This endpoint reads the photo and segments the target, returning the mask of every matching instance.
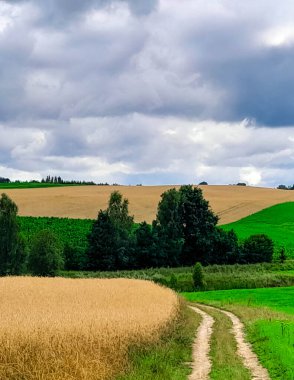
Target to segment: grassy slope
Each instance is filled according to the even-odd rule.
[[[153,345],[145,347],[135,347],[131,350],[129,355],[131,364],[128,370],[123,374],[118,376],[116,380],[164,380],[168,379],[173,380],[186,380],[190,370],[187,363],[191,362],[192,344],[198,326],[200,322],[200,316],[195,313],[182,304],[178,321],[171,326],[168,333],[162,336],[160,341]]]
[[[231,310],[237,314],[244,322],[246,327],[247,337],[252,344],[255,351],[263,364],[269,371],[272,380],[294,380],[294,357],[293,353],[294,331],[294,287],[290,288],[259,289],[249,290],[237,290],[189,293],[184,294],[185,298],[191,301],[206,303]]]
[[[294,202],[287,202],[270,207],[251,215],[236,222],[221,226],[226,230],[234,229],[241,240],[253,234],[266,234],[271,237],[277,246],[276,255],[277,255],[280,247],[284,246],[288,257],[294,258]]]

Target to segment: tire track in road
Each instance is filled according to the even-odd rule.
[[[197,330],[196,337],[193,344],[193,355],[192,372],[189,377],[189,380],[208,380],[211,369],[211,361],[209,356],[211,336],[213,331],[212,327],[214,323],[214,319],[208,314],[202,310],[195,306],[189,306],[192,310],[201,315],[202,319],[200,325]]]

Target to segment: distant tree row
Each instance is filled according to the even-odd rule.
[[[109,202],[108,207],[105,211],[100,210],[98,217],[89,236],[89,248],[87,252],[89,269],[94,270],[111,270],[159,267],[191,266],[198,262],[204,265],[213,264],[223,264],[269,262],[272,260],[274,248],[272,240],[265,235],[253,235],[240,245],[234,230],[227,232],[217,227],[218,218],[211,210],[208,203],[203,197],[201,189],[186,184],[178,190],[171,189],[162,194],[158,207],[157,217],[150,226],[145,221],[134,227],[133,219],[128,212],[128,201],[118,192],[112,192]]]
[[[62,184],[71,184],[88,185],[95,185],[95,182],[91,181],[86,181],[68,180],[64,180],[59,176],[52,176],[48,175],[44,180],[44,177],[41,181],[41,183],[45,183]],[[104,184],[100,184],[103,185],[109,185],[106,183]]]
[[[0,177],[0,183],[10,183],[10,179],[8,178]]]
[[[253,235],[240,244],[234,231],[227,232],[217,227],[218,218],[211,210],[208,202],[204,199],[200,188],[189,185],[181,186],[179,190],[171,189],[162,194],[158,207],[156,219],[150,225],[145,222],[135,225],[133,217],[129,215],[129,202],[117,191],[112,192],[106,210],[100,210],[88,238],[88,247],[86,252],[77,252],[75,248],[67,245],[63,248],[56,236],[49,230],[42,230],[32,237],[30,245],[26,246],[25,241],[20,233],[17,218],[18,207],[6,194],[2,194],[0,201],[0,275],[16,275],[24,273],[45,276],[53,276],[65,265],[66,269],[106,270],[139,269],[155,267],[193,266],[197,261],[203,265],[268,262],[272,260],[274,248],[272,240],[265,235]]]
[[[294,183],[292,186],[288,186],[281,184],[283,185],[279,185],[277,188],[277,189],[286,190],[294,190]]]

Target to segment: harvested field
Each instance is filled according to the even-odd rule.
[[[1,296],[0,313],[0,378],[4,380],[23,378],[30,380],[42,379],[47,380],[71,379],[96,380],[108,379],[128,366],[128,348],[133,344],[140,345],[156,341],[169,322],[176,316],[178,308],[178,297],[170,290],[146,281],[121,279],[103,280],[78,280],[51,278],[10,277],[0,279],[0,292]]]
[[[138,222],[145,220],[150,223],[155,218],[157,205],[163,192],[174,186],[81,186],[77,187],[68,187],[52,188],[3,190],[16,202],[19,207],[19,214],[25,216],[48,216],[78,218],[84,219],[89,218],[93,219],[97,217],[98,210],[106,207],[110,193],[115,190],[119,190],[130,202],[130,211],[135,217],[135,221]],[[212,208],[220,217],[220,224],[226,224],[240,219],[272,205],[289,201],[294,201],[294,191],[289,191],[266,188],[260,188],[236,186],[203,186],[204,196],[209,201]]]

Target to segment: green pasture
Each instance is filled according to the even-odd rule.
[[[281,248],[284,247],[288,258],[294,258],[294,202],[287,202],[270,207],[233,223],[220,226],[227,231],[233,229],[237,234],[240,239],[244,239],[254,234],[267,234],[274,241],[276,248],[275,257],[277,257]]]
[[[294,314],[294,286],[290,287],[270,288],[246,289],[227,290],[217,291],[182,293],[187,300],[193,302],[208,302],[216,306],[221,307],[225,305],[237,304],[247,306],[263,306],[271,308],[278,311]]]

